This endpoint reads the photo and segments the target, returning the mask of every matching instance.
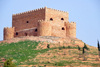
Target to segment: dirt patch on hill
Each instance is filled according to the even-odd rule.
[[[0,41],[0,43],[5,43],[3,42],[9,43],[21,41],[30,40],[34,41],[38,41],[45,42],[42,44],[45,44],[43,45],[41,44],[40,43],[41,48],[43,46],[43,48],[46,48],[44,46],[45,45],[46,45],[48,44],[46,43],[51,44],[53,45],[50,47],[54,47],[53,44],[59,44],[59,46],[62,45],[66,45],[64,46],[69,45],[80,45],[80,47],[83,47],[84,45],[84,43],[80,40],[76,38],[67,37],[63,38],[61,37],[47,36],[25,36],[21,37],[18,37],[7,40]],[[56,45],[55,46],[56,48]]]

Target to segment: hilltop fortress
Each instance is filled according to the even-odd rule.
[[[10,28],[6,27],[5,29],[4,27],[4,40],[5,40],[17,37],[24,36],[51,36],[64,37],[68,37],[66,36],[76,38],[76,23],[74,22],[69,22],[68,12],[66,12],[62,11],[49,8],[45,7],[43,8],[42,8],[30,11],[17,14],[12,15],[12,27]]]

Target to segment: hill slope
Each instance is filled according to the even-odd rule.
[[[98,59],[98,51],[97,48],[87,45],[89,49],[88,51],[85,50],[86,52],[83,56],[82,51],[78,51],[77,47],[74,43],[74,45],[69,44],[69,46],[67,42],[67,46],[64,42],[63,46],[61,43],[53,43],[43,42],[37,41],[39,42],[34,41],[26,40],[25,41],[21,41],[14,43],[1,43],[0,46],[0,63],[2,67],[3,63],[2,58],[9,59],[9,58],[13,58],[15,60],[13,60],[16,65],[18,65],[18,67],[29,66],[50,66],[48,67],[55,66],[70,66],[70,67],[74,66],[79,67],[77,66],[82,67],[86,66],[90,67],[88,66],[99,67],[100,65],[100,60],[100,59]],[[47,47],[48,43],[50,48],[47,48]],[[85,62],[84,60],[85,57]],[[97,61],[97,60],[99,60],[99,61]],[[59,45],[60,44],[62,45]]]

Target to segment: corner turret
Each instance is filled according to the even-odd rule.
[[[51,24],[49,20],[49,22],[44,20],[39,20],[38,23],[38,36],[51,36]]]
[[[5,40],[9,39],[14,38],[14,34],[15,28],[13,27],[9,27],[11,28],[6,27],[5,29],[4,27],[4,40]]]
[[[70,22],[72,23],[67,22],[66,25],[66,36],[68,36],[76,38],[76,23],[74,22]]]

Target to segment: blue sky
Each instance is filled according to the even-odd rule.
[[[56,9],[69,12],[69,21],[73,21],[77,23],[77,38],[81,39],[81,40],[87,44],[88,44],[92,46],[97,46],[97,38],[100,42],[100,0],[0,0],[0,40],[3,40],[3,28],[6,27],[11,27],[12,25],[12,14],[14,14],[27,11],[32,10],[43,7],[47,6],[47,7]]]

